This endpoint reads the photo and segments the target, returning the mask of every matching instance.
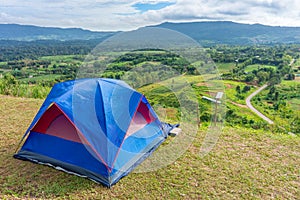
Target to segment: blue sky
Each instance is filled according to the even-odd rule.
[[[160,10],[168,6],[173,5],[176,3],[174,2],[165,2],[149,3],[142,3],[138,2],[140,3],[133,4],[133,6],[131,6],[142,12],[146,12],[152,10]]]
[[[8,23],[29,24],[41,26],[60,27],[78,27],[91,30],[107,31],[124,30],[130,30],[149,25],[153,25],[165,22],[210,21],[231,21],[245,23],[259,23],[269,25],[292,26],[300,26],[300,5],[299,0],[202,0],[121,0],[117,1],[111,0],[18,0],[0,0],[0,23]]]

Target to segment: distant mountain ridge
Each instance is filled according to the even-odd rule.
[[[63,41],[72,40],[82,40],[99,39],[105,37],[111,36],[114,32],[97,32],[83,29],[79,28],[66,28],[46,27],[42,27],[30,25],[8,24],[0,24],[0,40],[16,40],[23,41],[46,40],[59,40]]]
[[[203,45],[213,45],[219,44],[240,45],[267,44],[289,44],[300,43],[300,27],[289,27],[269,26],[258,24],[243,24],[227,21],[217,21],[215,22],[198,22],[172,23],[168,22],[153,26],[152,27],[168,28],[182,33],[187,35],[194,39]],[[16,40],[23,41],[46,40],[58,40],[62,41],[77,40],[105,39],[117,33],[118,32],[105,32],[85,30],[78,28],[57,28],[41,27],[29,25],[7,24],[0,24],[0,40]]]
[[[236,45],[259,44],[275,44],[300,43],[300,27],[289,27],[269,26],[258,24],[243,24],[227,21],[218,21],[214,22],[198,22],[176,23],[171,23],[167,22],[153,27],[158,27],[171,29],[182,33],[187,35],[191,37],[197,41],[202,44],[229,44]]]

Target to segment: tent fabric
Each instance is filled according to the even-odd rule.
[[[26,139],[22,147],[14,156],[16,158],[49,165],[62,170],[92,179],[109,187],[133,170],[136,166],[150,155],[167,137],[169,131],[174,127],[160,121],[145,97],[140,93],[133,89],[123,81],[111,79],[79,79],[56,84],[52,89],[34,118],[22,139]]]

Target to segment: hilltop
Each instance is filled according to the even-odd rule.
[[[247,199],[251,198],[258,199],[296,199],[300,196],[299,187],[299,156],[300,137],[293,137],[289,135],[274,134],[265,131],[241,128],[235,128],[225,127],[216,145],[210,153],[204,157],[200,157],[200,148],[206,133],[205,127],[199,131],[190,147],[178,160],[167,167],[154,172],[142,173],[131,173],[110,189],[104,187],[91,181],[44,166],[13,159],[12,156],[23,134],[43,101],[38,99],[20,98],[0,95],[0,147],[1,151],[0,162],[1,175],[0,182],[2,186],[0,190],[0,199],[7,199],[45,198],[52,199],[66,198],[75,199],[108,199],[113,198],[120,199],[152,199],[156,198],[173,199],[197,199],[201,198],[208,199],[212,198],[231,199],[242,198]]]

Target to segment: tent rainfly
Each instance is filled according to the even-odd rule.
[[[133,89],[123,81],[111,79],[97,79],[83,79],[75,80],[59,83],[54,86],[22,138],[25,142],[19,150],[14,156],[16,159],[27,160],[36,163],[48,165],[67,172],[86,177],[109,187],[116,183],[130,172],[145,159],[167,138],[168,134],[174,126],[161,122],[144,96]]]

